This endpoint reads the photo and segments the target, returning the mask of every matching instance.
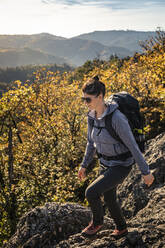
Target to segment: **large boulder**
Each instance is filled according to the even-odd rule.
[[[71,235],[80,231],[88,222],[90,218],[91,213],[90,213],[89,209],[73,203],[67,204],[46,203],[43,207],[37,207],[25,214],[20,220],[17,226],[17,231],[9,241],[4,247],[13,247],[11,248],[22,247],[26,248],[35,247],[52,247],[57,244],[60,240],[67,239]]]

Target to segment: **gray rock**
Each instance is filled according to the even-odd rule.
[[[4,247],[10,247],[15,248],[20,246],[24,248],[37,247],[52,247],[56,245],[60,240],[66,239],[72,234],[80,232],[85,225],[87,225],[91,216],[90,210],[84,207],[77,204],[72,203],[62,204],[62,205],[54,203],[48,203],[41,207],[37,207],[23,216],[20,220],[17,226],[17,231],[13,237],[9,241],[7,245],[4,245]]]

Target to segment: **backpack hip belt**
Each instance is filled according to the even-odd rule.
[[[103,159],[108,161],[113,160],[119,160],[124,161],[128,158],[132,157],[132,155],[130,151],[129,151],[125,153],[124,153],[114,156],[107,156],[103,154],[96,152],[98,157],[99,158],[103,158]]]

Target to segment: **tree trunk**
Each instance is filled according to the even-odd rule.
[[[7,211],[10,224],[10,229],[11,235],[15,232],[16,228],[17,216],[17,206],[16,195],[14,191],[14,171],[13,164],[14,160],[13,153],[13,137],[12,128],[10,124],[9,128],[8,137],[8,170],[9,188],[9,201],[7,205]]]

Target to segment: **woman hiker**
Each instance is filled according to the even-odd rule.
[[[110,103],[106,105],[104,101],[105,91],[105,86],[96,76],[85,84],[82,89],[83,95],[82,99],[86,104],[89,110],[88,117],[88,131],[86,151],[78,173],[78,179],[83,180],[86,176],[86,168],[91,162],[96,151],[100,154],[99,158],[100,166],[100,174],[96,180],[87,187],[85,194],[91,209],[93,217],[89,225],[81,233],[86,236],[91,236],[97,233],[101,228],[103,224],[103,220],[104,212],[101,199],[102,194],[104,197],[104,201],[109,210],[111,216],[115,223],[116,228],[111,235],[117,239],[120,238],[128,233],[126,222],[116,198],[116,191],[118,184],[121,184],[128,175],[131,170],[133,164],[136,162],[138,165],[145,183],[150,186],[154,180],[154,178],[149,169],[149,167],[144,158],[136,142],[129,125],[126,117],[117,109],[118,105],[115,103]],[[105,116],[113,112],[114,112],[112,118],[112,125],[116,132],[119,136],[123,143],[115,140],[105,128],[98,129],[98,127],[105,127]],[[128,153],[130,151],[132,155],[120,158],[119,154]],[[92,128],[89,124],[90,119],[94,119],[94,124]],[[112,159],[108,158],[112,157]]]

